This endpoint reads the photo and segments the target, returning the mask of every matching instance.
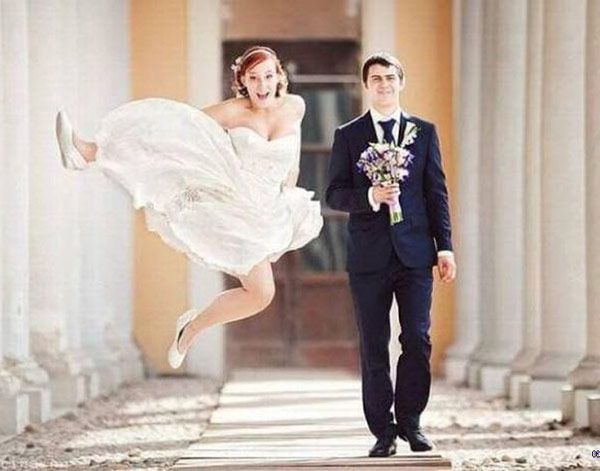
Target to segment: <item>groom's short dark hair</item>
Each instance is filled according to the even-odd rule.
[[[368,76],[369,70],[371,66],[376,64],[381,65],[385,67],[393,66],[397,71],[398,76],[401,82],[404,80],[404,71],[402,66],[400,62],[396,57],[389,53],[385,52],[378,52],[371,55],[367,58],[363,64],[362,69],[362,77],[363,83],[367,83]]]

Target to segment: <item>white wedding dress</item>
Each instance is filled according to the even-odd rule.
[[[130,193],[136,208],[145,208],[147,228],[159,234],[168,245],[184,253],[192,260],[204,266],[234,275],[245,275],[262,260],[276,261],[284,252],[300,248],[319,235],[323,224],[319,202],[312,200],[313,193],[297,187],[291,188],[284,186],[289,173],[299,166],[300,144],[300,124],[296,126],[294,132],[269,141],[248,127],[237,127],[226,131],[208,115],[188,105],[171,100],[152,98],[128,103],[110,112],[102,121],[96,139],[98,150],[94,166],[119,183]]]

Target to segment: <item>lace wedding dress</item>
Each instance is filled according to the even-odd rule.
[[[237,127],[226,131],[208,115],[188,105],[170,100],[153,98],[130,102],[112,111],[103,119],[96,138],[98,149],[94,166],[119,183],[130,193],[136,208],[144,208],[148,228],[159,234],[168,245],[184,253],[192,260],[204,266],[234,275],[245,275],[258,263],[264,260],[275,261],[285,252],[299,248],[318,236],[323,223],[319,202],[311,199],[314,193],[298,187],[290,188],[283,185],[291,170],[298,169],[300,150],[300,123],[292,133],[269,141],[248,127]]]

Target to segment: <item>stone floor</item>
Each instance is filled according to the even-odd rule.
[[[109,397],[100,397],[61,417],[40,425],[29,427],[27,431],[0,444],[0,469],[153,469],[179,467],[210,469],[290,469],[299,467],[337,469],[391,468],[393,461],[363,459],[371,440],[360,416],[358,380],[338,373],[304,372],[299,376],[294,372],[240,372],[224,387],[221,406],[213,413],[218,402],[218,385],[206,380],[186,378],[168,378],[154,379],[123,388]],[[600,469],[600,458],[592,458],[592,451],[600,448],[600,438],[560,424],[558,411],[509,410],[504,399],[487,400],[477,391],[451,387],[442,382],[435,382],[430,404],[423,418],[424,429],[437,445],[436,454],[451,461],[453,469],[521,469],[525,470]],[[402,441],[399,447],[399,457],[414,458]]]

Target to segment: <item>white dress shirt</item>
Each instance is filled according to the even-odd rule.
[[[392,130],[392,134],[397,145],[402,144],[399,140],[399,132],[402,110],[399,106],[394,112],[387,116],[383,115],[373,108],[369,109],[375,130],[378,142],[382,144],[383,140],[384,131],[382,127],[379,123],[379,121],[387,121],[391,119],[396,120]],[[370,187],[368,191],[368,200],[374,212],[379,212],[381,204],[375,201],[373,195],[374,188]],[[453,257],[453,251],[443,250],[438,252],[438,257],[445,256]]]

